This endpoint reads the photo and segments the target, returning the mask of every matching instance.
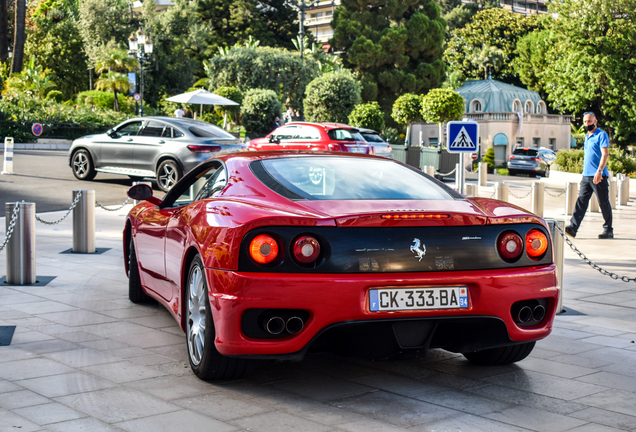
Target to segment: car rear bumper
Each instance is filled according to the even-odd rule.
[[[444,334],[457,338],[456,330],[433,336],[434,345],[461,352],[542,339],[551,333],[559,293],[554,264],[540,267],[497,270],[441,272],[433,274],[401,273],[369,275],[351,274],[315,274],[310,276],[299,274],[242,273],[206,268],[210,291],[210,298],[216,334],[215,344],[221,354],[231,356],[260,357],[280,357],[302,353],[321,334],[334,327],[367,323],[426,320],[453,322],[456,329],[465,329],[466,334],[471,334],[471,322],[477,319],[501,322],[501,333],[496,337],[484,333],[483,341],[475,340],[475,335],[471,336],[472,341],[444,340]],[[432,286],[467,286],[469,294],[469,307],[464,309],[412,311],[375,312],[369,311],[369,289],[384,287],[427,287]],[[243,330],[244,316],[251,310],[281,310],[285,309],[308,311],[301,332],[273,339],[248,337]],[[516,301],[546,299],[548,305],[545,318],[536,326],[521,328],[513,320],[511,308]]]
[[[507,165],[508,170],[522,171],[531,172],[543,172],[544,168],[539,164],[526,164],[512,163],[508,162]]]

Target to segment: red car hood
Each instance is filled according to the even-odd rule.
[[[297,201],[296,204],[302,207],[325,214],[334,218],[338,226],[437,226],[460,225],[485,225],[488,219],[484,212],[468,200],[348,200],[344,201],[316,200],[314,201]],[[393,218],[387,219],[387,215],[404,217],[403,219]]]

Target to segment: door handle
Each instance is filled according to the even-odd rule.
[[[165,141],[163,140],[159,140],[158,143],[161,144],[165,143]]]
[[[128,138],[127,140],[128,142],[132,142],[134,140],[132,138]]]

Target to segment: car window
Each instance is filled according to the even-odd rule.
[[[299,134],[299,130],[298,126],[294,125],[284,126],[279,128],[274,131],[272,135],[274,136],[275,140],[286,140],[295,138]]]
[[[153,137],[161,137],[164,131],[165,124],[154,121],[149,121],[139,134],[140,136]]]
[[[377,199],[388,200],[435,200],[454,199],[461,196],[450,189],[433,181],[420,172],[390,160],[382,160],[342,157],[311,156],[268,159],[251,163],[252,170],[261,181],[271,189],[291,199],[328,200],[373,200]]]
[[[162,135],[160,136],[168,138],[172,138],[173,134],[173,130],[172,127],[168,126],[166,126],[163,131]]]
[[[514,149],[513,154],[516,155],[532,156],[536,156],[539,152],[535,149],[525,148],[516,148],[518,149]]]
[[[234,136],[233,136],[219,127],[201,122],[195,125],[189,127],[188,129],[193,135],[197,137],[214,138],[230,138],[234,139]]]
[[[211,178],[213,178],[221,166],[222,165],[215,165],[199,174],[192,182],[192,184],[183,191],[175,201],[175,205],[185,205],[190,203],[197,199],[200,199],[199,196],[206,186]]]
[[[175,138],[183,137],[184,135],[181,131],[175,128],[172,128],[172,133],[173,133],[172,137]]]
[[[328,131],[329,137],[333,140],[356,141],[364,141],[360,134],[356,131],[344,129],[333,129]]]
[[[384,142],[380,136],[376,134],[370,133],[361,133],[361,134],[365,141],[375,143],[382,143]]]
[[[316,128],[309,126],[299,126],[297,134],[297,138],[301,139],[314,140],[318,140],[321,138],[320,133]]]
[[[140,127],[141,129],[142,122],[140,121],[133,121],[135,122],[130,122],[123,125],[117,129],[116,130],[119,136],[134,136],[138,134]]]
[[[210,198],[215,196],[224,189],[227,184],[227,176],[226,171],[224,167],[220,167],[206,182],[195,197],[195,200],[205,199]]]

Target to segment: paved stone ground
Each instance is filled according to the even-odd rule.
[[[96,246],[109,249],[95,256],[63,253],[72,247],[72,218],[52,227],[37,222],[37,277],[55,277],[45,286],[0,286],[0,325],[17,325],[11,346],[0,348],[0,431],[197,431],[400,431],[542,431],[603,432],[636,430],[636,284],[612,280],[583,263],[568,247],[565,257],[564,305],[568,313],[557,317],[553,334],[539,343],[529,358],[517,364],[503,367],[475,367],[456,354],[433,349],[425,359],[376,363],[326,355],[314,355],[299,363],[262,362],[245,380],[217,383],[203,382],[194,377],[188,366],[184,334],[163,307],[134,305],[127,300],[127,283],[122,264],[121,232],[126,208],[116,212],[96,211]],[[597,240],[602,224],[600,214],[589,212],[574,243],[595,262],[618,273],[636,277],[636,207],[634,203],[636,188],[632,188],[632,202],[615,211],[615,240]],[[546,198],[546,217],[563,219],[564,196]],[[529,190],[529,182],[518,181],[511,185],[512,192],[521,197]],[[64,212],[39,214],[47,220],[57,220]],[[510,200],[522,206],[529,206],[529,198]],[[5,274],[5,256],[1,257],[0,276]],[[493,189],[485,188],[481,194],[488,197]]]

